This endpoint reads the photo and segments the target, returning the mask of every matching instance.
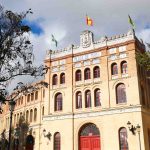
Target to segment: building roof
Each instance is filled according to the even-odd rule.
[[[76,54],[79,53],[84,52],[95,49],[102,48],[106,46],[109,47],[115,45],[116,45],[127,42],[133,40],[137,39],[135,35],[135,34],[134,30],[130,30],[125,34],[118,35],[110,37],[101,37],[99,40],[95,41],[94,40],[94,35],[91,31],[87,30],[86,30],[82,32],[81,31],[80,38],[80,45],[76,46],[74,45],[70,45],[67,47],[63,49],[57,50],[49,50],[47,51],[46,60],[49,59],[53,59],[61,57],[68,55]],[[142,42],[141,44],[143,44]]]

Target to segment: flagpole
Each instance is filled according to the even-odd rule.
[[[128,21],[135,35],[135,24],[129,14],[128,15]]]

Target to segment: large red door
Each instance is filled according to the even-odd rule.
[[[80,150],[101,150],[100,147],[100,136],[81,136],[80,139]]]

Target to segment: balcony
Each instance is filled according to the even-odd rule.
[[[100,82],[100,77],[98,78],[94,78],[93,81],[95,83]]]
[[[112,79],[118,79],[118,75],[112,75]]]
[[[84,80],[84,84],[91,84],[92,83],[92,79],[87,79],[89,80]]]
[[[126,73],[121,75],[123,79],[123,77],[128,77],[128,74]]]
[[[83,81],[76,81],[75,84],[77,86],[84,84],[83,83]]]

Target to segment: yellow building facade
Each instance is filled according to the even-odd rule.
[[[137,64],[135,53],[139,51],[141,52],[145,50],[145,46],[136,37],[132,30],[125,34],[112,37],[104,37],[97,41],[94,41],[94,37],[92,32],[86,30],[81,33],[80,38],[80,45],[78,46],[71,45],[62,50],[48,51],[46,56],[45,63],[50,68],[46,75],[44,80],[49,84],[48,88],[42,88],[35,92],[24,96],[17,100],[17,104],[13,116],[13,123],[16,124],[20,116],[24,115],[26,119],[30,124],[35,141],[34,150],[41,150],[47,149],[52,150],[150,150],[150,82],[146,75],[146,71]],[[9,111],[6,106],[4,113],[0,116],[1,122],[0,131],[6,128],[8,133],[9,121]],[[140,125],[140,131],[138,131]]]

